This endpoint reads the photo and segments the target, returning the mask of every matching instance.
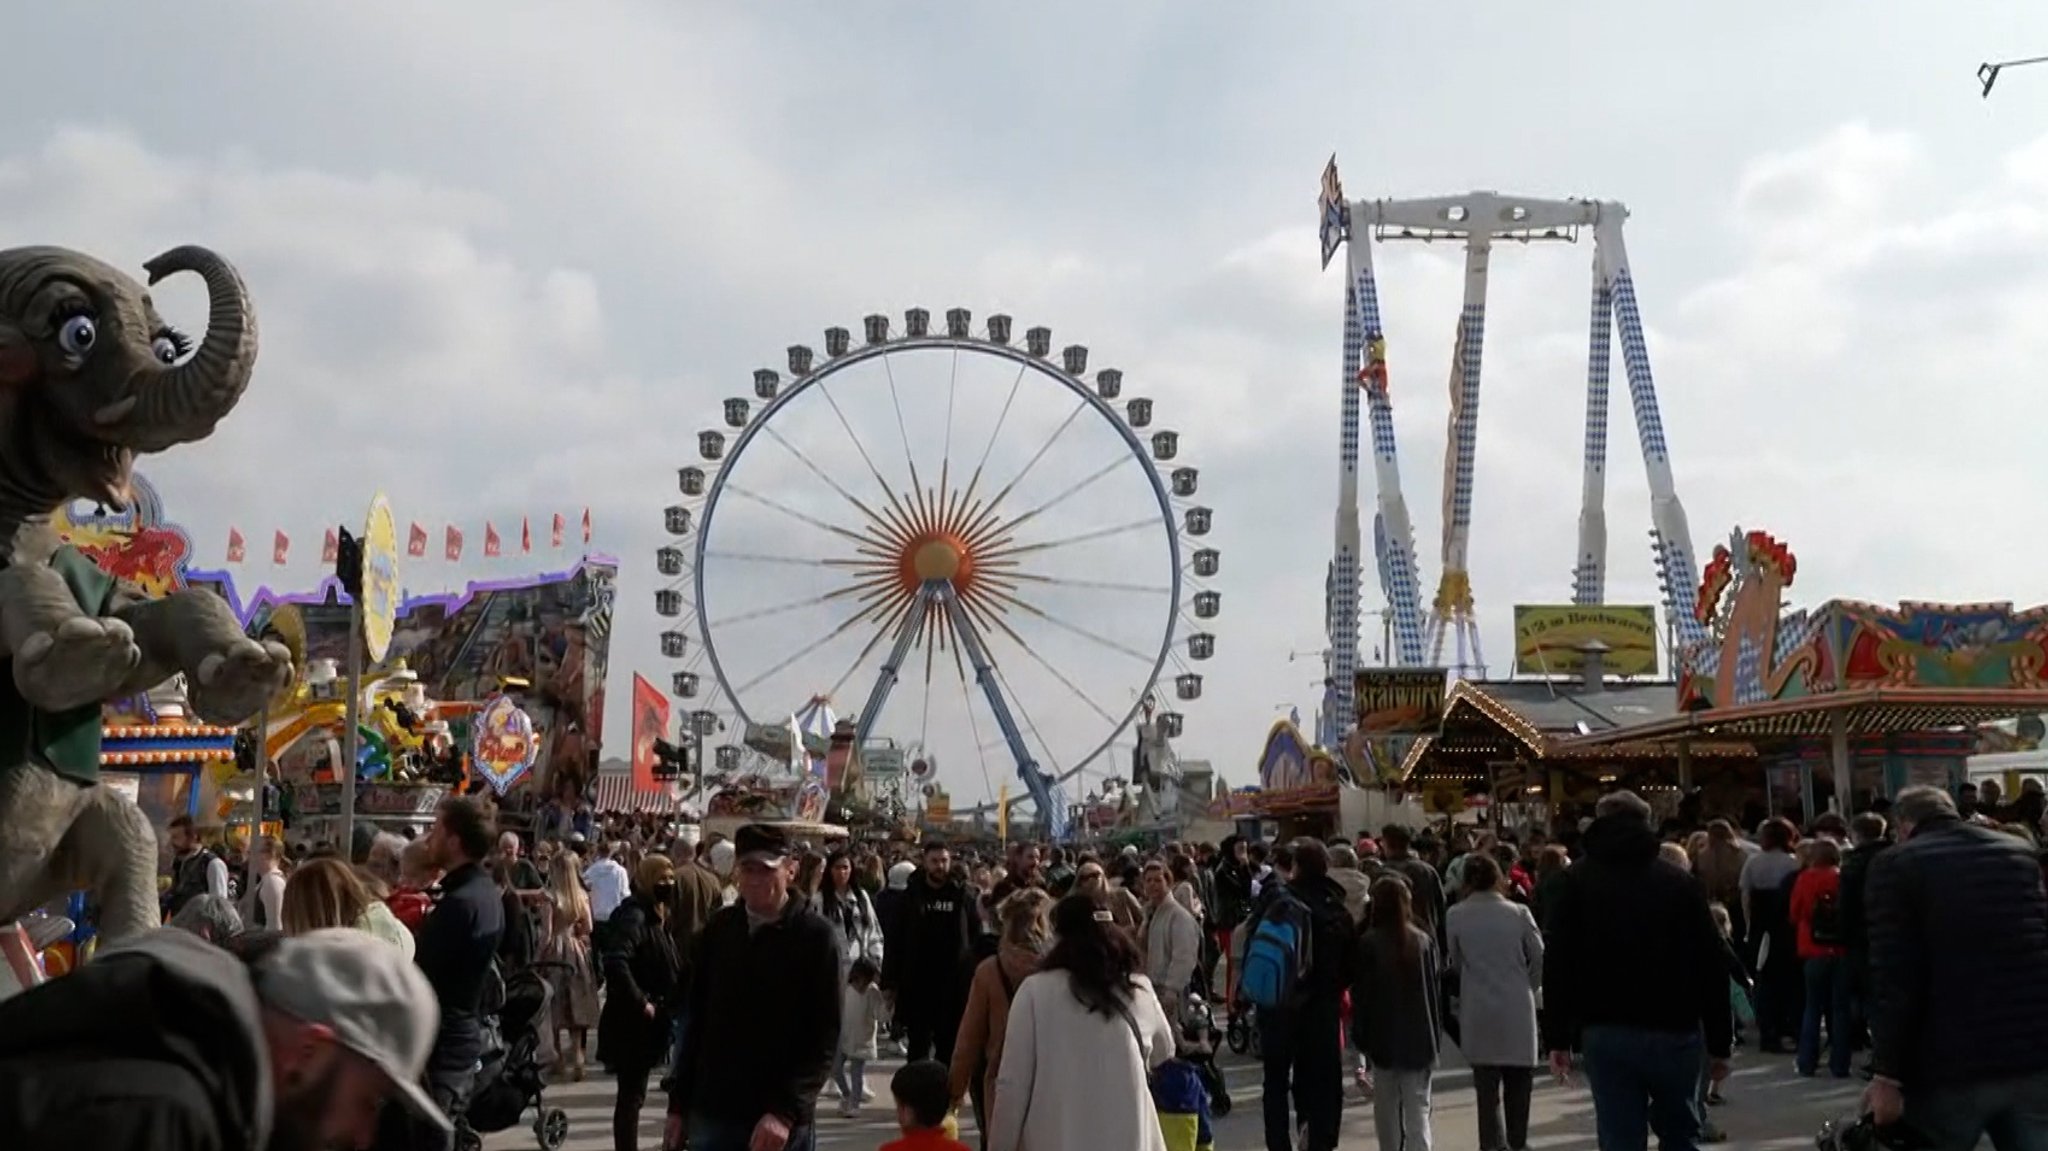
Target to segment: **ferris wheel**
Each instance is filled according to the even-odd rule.
[[[1012,317],[992,314],[978,331],[967,309],[948,310],[938,330],[925,309],[908,310],[899,331],[884,314],[865,317],[860,345],[846,328],[826,329],[822,358],[802,344],[787,349],[786,372],[755,370],[751,395],[724,400],[722,426],[697,433],[697,461],[678,469],[681,500],[663,510],[670,543],[659,550],[661,639],[676,696],[697,698],[710,678],[744,723],[777,724],[817,697],[854,720],[858,747],[873,734],[934,749],[956,770],[979,766],[988,792],[997,789],[988,761],[1008,759],[1042,820],[1062,835],[1068,808],[1059,783],[1101,761],[1170,677],[1175,700],[1198,700],[1203,678],[1194,665],[1213,657],[1221,594],[1205,585],[1220,569],[1220,554],[1207,540],[1214,512],[1196,502],[1199,470],[1181,461],[1179,432],[1154,426],[1154,400],[1123,397],[1123,372],[1107,367],[1087,376],[1089,349],[1073,344],[1054,354],[1050,329],[1034,326],[1015,345]],[[1156,718],[1165,735],[1179,735],[1183,715],[1168,709]]]

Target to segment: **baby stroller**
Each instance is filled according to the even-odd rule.
[[[543,1096],[546,1075],[539,1056],[543,1028],[550,1025],[551,990],[546,971],[566,965],[541,962],[505,978],[503,997],[496,1013],[494,1028],[487,1029],[486,1049],[465,1114],[456,1119],[456,1151],[482,1151],[482,1134],[507,1130],[518,1124],[529,1107],[535,1111],[533,1130],[542,1151],[559,1151],[568,1136],[568,1115],[561,1109],[546,1106]]]
[[[1228,1047],[1234,1053],[1242,1055],[1248,1052],[1255,1058],[1262,1057],[1256,1019],[1256,1008],[1244,999],[1236,999],[1231,1002],[1225,1025],[1225,1034]]]
[[[1179,1023],[1182,1042],[1178,1056],[1193,1065],[1209,1098],[1211,1115],[1221,1118],[1230,1114],[1232,1102],[1224,1074],[1215,1061],[1215,1043],[1222,1034],[1216,1026],[1212,1010],[1200,995],[1191,992],[1187,997],[1183,1016]]]

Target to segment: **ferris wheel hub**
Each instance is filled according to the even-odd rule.
[[[945,580],[961,590],[971,582],[974,566],[972,553],[963,542],[950,535],[927,535],[911,541],[904,549],[900,569],[906,586],[913,590],[920,584],[935,580]]]

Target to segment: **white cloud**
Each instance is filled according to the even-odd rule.
[[[589,126],[555,184],[487,167],[468,179],[336,153],[315,163],[287,163],[219,141],[158,148],[115,121],[57,128],[0,158],[0,218],[19,241],[70,243],[130,267],[172,243],[207,242],[238,261],[255,287],[266,342],[257,386],[211,444],[176,451],[150,468],[209,559],[234,522],[260,551],[273,524],[299,541],[292,580],[310,579],[321,524],[355,518],[373,486],[389,489],[403,518],[462,523],[475,553],[486,516],[512,537],[519,515],[595,508],[601,544],[625,557],[616,671],[665,678],[649,604],[658,512],[722,397],[744,393],[749,371],[874,309],[1009,311],[1127,372],[1126,395],[1151,395],[1201,474],[1224,558],[1219,653],[1182,747],[1243,783],[1274,704],[1313,704],[1314,667],[1287,654],[1318,646],[1336,467],[1342,278],[1318,270],[1309,213],[1217,215],[1199,229],[1223,243],[1187,244],[1167,205],[1123,235],[1101,220],[1034,219],[1014,193],[993,208],[961,199],[942,178],[878,205],[890,173],[834,156],[810,165],[767,140],[796,113],[771,91],[735,98],[729,76],[672,79],[662,95],[599,116],[611,95],[551,74],[510,93],[455,70],[445,116],[486,122],[492,99],[545,119],[545,138]],[[1801,552],[1801,596],[2042,600],[2043,547],[2021,525],[2045,476],[2034,432],[2048,412],[2034,367],[2048,357],[2048,218],[2035,206],[2048,179],[2048,139],[1960,168],[1919,134],[1851,124],[1697,180],[1709,223],[1688,225],[1668,203],[1637,201],[1630,244],[1680,485],[1702,551],[1735,523],[1772,529]],[[1487,341],[1472,563],[1493,670],[1506,670],[1510,606],[1568,596],[1579,483],[1589,258],[1584,246],[1498,255]],[[1378,250],[1407,490],[1426,580],[1434,581],[1448,364],[1460,273],[1455,250],[1412,247]],[[1610,599],[1651,599],[1646,496],[1618,357],[1609,450]],[[945,730],[948,781],[965,797],[984,789],[973,741],[992,737],[985,716],[976,731]],[[562,224],[567,203],[643,236],[630,261]],[[929,175],[974,165],[894,135],[888,147]],[[1050,686],[1039,722],[1081,728],[1098,720]],[[192,284],[161,292],[174,319],[196,327],[204,315]],[[530,60],[547,28],[520,24],[505,35]],[[621,69],[641,69],[665,41],[650,34]],[[390,48],[425,61],[435,35]],[[1049,432],[1060,410],[1019,417]]]

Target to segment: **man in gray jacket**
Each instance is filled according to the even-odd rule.
[[[1144,933],[1147,974],[1162,1005],[1177,1027],[1182,996],[1189,986],[1200,963],[1201,935],[1199,923],[1191,912],[1172,896],[1172,881],[1164,864],[1156,861],[1147,865],[1143,873],[1143,888],[1147,911]]]

